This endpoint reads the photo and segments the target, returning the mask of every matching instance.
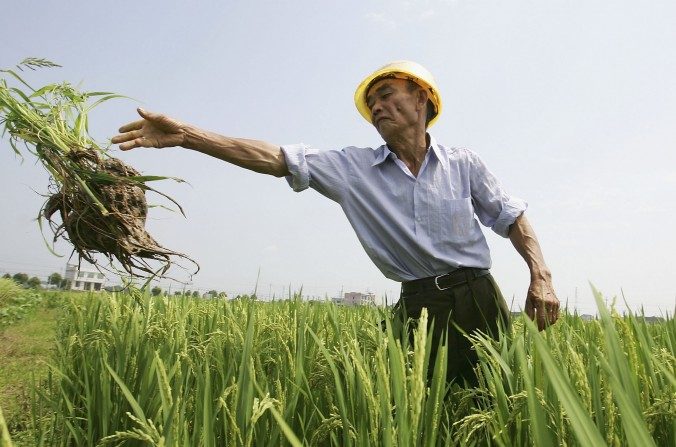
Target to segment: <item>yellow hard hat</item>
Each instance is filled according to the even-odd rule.
[[[376,81],[382,78],[392,77],[411,80],[428,91],[428,98],[433,104],[435,109],[434,114],[427,127],[433,126],[440,114],[442,109],[442,104],[437,85],[431,73],[421,65],[411,61],[402,60],[389,63],[374,72],[365,78],[357,87],[354,98],[356,106],[359,112],[368,122],[372,123],[371,111],[367,105],[366,95],[370,86]]]

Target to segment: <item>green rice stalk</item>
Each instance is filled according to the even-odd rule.
[[[607,360],[602,354],[598,357],[609,378],[613,394],[621,413],[625,435],[630,445],[654,446],[655,444],[649,433],[641,410],[642,406],[637,384],[639,378],[631,372],[630,363],[626,357],[625,350],[621,345],[612,317],[603,303],[602,297],[598,291],[593,289],[600,313],[605,341]],[[631,339],[625,342],[625,346],[634,343]],[[634,360],[633,364],[639,363]]]
[[[59,328],[50,382],[44,382],[35,405],[36,432],[43,433],[44,445],[89,445],[107,438],[107,444],[140,445],[172,445],[329,446],[386,445],[390,446],[517,445],[631,445],[635,441],[648,443],[646,431],[655,445],[674,445],[676,400],[673,372],[676,360],[669,344],[674,319],[650,324],[633,316],[618,317],[631,329],[616,341],[624,353],[626,343],[634,342],[638,360],[645,358],[646,366],[630,368],[630,374],[641,374],[637,403],[616,394],[619,386],[607,367],[613,354],[607,350],[605,328],[600,321],[586,321],[568,314],[543,334],[519,316],[510,332],[496,341],[473,335],[480,358],[481,382],[476,390],[446,385],[447,347],[440,345],[435,365],[420,365],[422,336],[418,331],[416,347],[407,345],[408,337],[396,335],[388,311],[367,307],[347,308],[328,303],[309,303],[295,298],[268,303],[242,299],[228,301],[195,299],[185,297],[155,298],[135,292],[110,295],[73,295]],[[412,392],[427,367],[435,372],[421,391],[421,406],[416,405]],[[644,424],[640,438],[625,435],[635,422]],[[637,331],[652,339],[646,347],[632,333]],[[577,389],[583,379],[591,391]],[[383,332],[379,323],[383,317],[388,321]],[[584,380],[581,364],[591,378]],[[645,373],[649,364],[654,373]]]

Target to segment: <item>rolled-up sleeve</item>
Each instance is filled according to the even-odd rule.
[[[350,163],[346,149],[320,151],[310,148],[303,144],[281,145],[290,175],[285,178],[294,191],[299,192],[310,187],[330,199],[340,203],[345,194]]]
[[[475,153],[468,151],[468,157],[470,165],[470,184],[472,197],[476,214],[482,224],[491,228],[494,232],[503,237],[508,237],[509,227],[527,208],[527,204],[524,200],[507,194],[498,180]]]
[[[290,186],[297,192],[303,191],[309,187],[309,171],[305,156],[307,148],[304,144],[293,144],[291,145],[282,145],[281,149],[284,155],[288,170],[290,174],[286,179]]]

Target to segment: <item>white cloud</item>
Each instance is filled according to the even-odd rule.
[[[437,11],[434,6],[439,6],[443,9],[445,1],[440,4],[438,0],[431,1],[429,0],[402,0],[404,1],[388,2],[386,11],[380,12],[371,12],[364,15],[365,19],[391,30],[398,28],[402,23],[415,23],[425,21],[437,16]]]
[[[389,17],[383,13],[368,13],[363,17],[367,20],[372,22],[383,26],[389,29],[397,29],[397,22],[393,18]]]
[[[436,15],[436,12],[433,10],[435,9],[429,9],[424,11],[419,15],[419,19],[424,20],[431,18]]]

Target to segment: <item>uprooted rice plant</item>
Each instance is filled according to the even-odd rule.
[[[675,323],[671,316],[653,324],[636,315],[621,316],[606,309],[598,296],[600,319],[585,322],[575,315],[565,315],[557,324],[540,334],[531,322],[517,318],[510,333],[497,342],[475,337],[481,356],[479,388],[465,389],[444,384],[446,349],[440,351],[433,380],[427,384],[426,351],[421,349],[412,350],[404,337],[403,346],[390,326],[383,331],[378,323],[387,314],[381,309],[365,307],[348,308],[293,299],[270,303],[179,298],[153,298],[137,294],[94,295],[72,300],[65,312],[49,377],[42,382],[34,399],[32,428],[36,445],[216,445],[405,446],[488,445],[514,446],[676,445]],[[418,347],[427,336],[424,323],[416,336]]]
[[[109,155],[108,150],[98,145],[88,134],[88,114],[95,106],[121,95],[104,92],[82,92],[69,83],[49,84],[37,89],[28,84],[18,72],[26,68],[53,67],[58,65],[42,59],[26,59],[13,70],[0,70],[8,79],[0,78],[0,124],[9,136],[9,143],[17,154],[27,152],[36,157],[50,174],[51,182],[49,196],[39,213],[38,220],[46,222],[53,233],[53,240],[64,239],[71,243],[79,257],[93,264],[97,263],[96,253],[104,255],[111,263],[116,260],[126,273],[139,276],[164,275],[172,264],[172,258],[177,257],[192,261],[185,255],[161,246],[145,229],[148,208],[145,191],[153,191],[167,198],[181,209],[171,198],[150,187],[149,182],[168,178],[157,176],[144,176],[120,160]]]

